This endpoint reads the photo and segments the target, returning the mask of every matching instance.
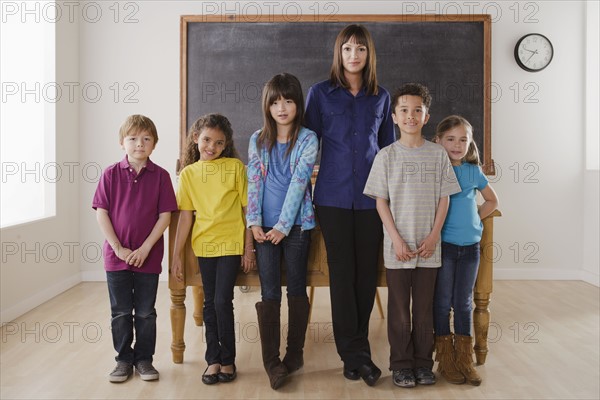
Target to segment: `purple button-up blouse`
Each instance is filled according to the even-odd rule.
[[[392,143],[395,139],[389,93],[381,86],[377,95],[366,95],[364,87],[355,97],[346,89],[336,85],[332,86],[329,80],[312,85],[307,96],[306,105],[305,126],[317,133],[321,143],[321,160],[314,193],[314,204],[321,206],[329,206],[347,209],[375,209],[375,200],[362,194],[376,153],[382,148]]]

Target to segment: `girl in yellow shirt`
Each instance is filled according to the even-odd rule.
[[[233,310],[233,294],[236,277],[241,265],[245,272],[255,267],[255,258],[251,231],[245,229],[244,215],[247,202],[247,179],[244,165],[238,158],[234,145],[232,128],[227,118],[218,114],[208,114],[198,119],[190,128],[184,163],[185,167],[180,173],[177,197],[180,214],[176,235],[171,272],[178,281],[182,281],[182,251],[193,224],[191,240],[193,250],[198,260],[205,297],[203,311],[207,347],[205,357],[208,366],[202,376],[202,383],[209,384],[232,381],[236,378],[234,317]]]

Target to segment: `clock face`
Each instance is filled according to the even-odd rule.
[[[524,36],[518,41],[514,51],[515,59],[520,67],[527,71],[534,72],[540,71],[549,65],[553,57],[553,47],[548,38],[540,34],[529,34]]]

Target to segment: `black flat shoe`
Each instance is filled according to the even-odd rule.
[[[359,380],[361,377],[359,372],[357,369],[353,370],[348,369],[344,368],[343,373],[344,377],[347,379],[355,381],[355,380]]]
[[[237,376],[235,363],[234,365],[233,363],[233,372],[231,373],[226,373],[221,371],[217,374],[218,378],[218,381],[224,383],[231,382],[236,379]]]
[[[358,368],[358,372],[363,380],[370,386],[374,386],[378,380],[381,375],[381,371],[371,360],[369,363],[365,364]]]
[[[206,373],[209,367],[208,366],[202,375],[202,382],[207,385],[211,385],[215,384],[219,382],[219,376],[217,376],[221,373],[207,374]]]

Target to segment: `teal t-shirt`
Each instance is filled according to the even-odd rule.
[[[453,166],[453,168],[461,188],[461,192],[451,195],[448,213],[442,231],[442,241],[461,246],[471,245],[480,241],[483,229],[483,224],[478,214],[478,210],[476,200],[476,191],[484,189],[488,184],[488,180],[479,166],[464,162],[461,166]]]

